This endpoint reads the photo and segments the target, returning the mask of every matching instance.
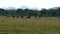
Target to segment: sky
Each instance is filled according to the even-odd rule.
[[[26,7],[34,9],[37,8],[37,9],[46,8],[46,9],[54,7],[60,7],[60,0],[0,0],[0,8],[6,8],[10,7],[11,9],[11,7],[20,8],[26,8]]]

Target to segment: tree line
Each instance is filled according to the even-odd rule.
[[[42,8],[44,9],[38,10],[28,9],[24,9],[18,8],[17,10],[13,9],[9,10],[1,8],[0,9],[0,16],[12,17],[15,18],[16,17],[17,18],[21,17],[19,18],[25,18],[23,17],[29,18],[33,17],[37,18],[38,16],[38,18],[45,17],[60,17],[60,7],[56,8],[48,9]]]

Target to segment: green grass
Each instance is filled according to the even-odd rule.
[[[27,18],[29,19],[23,18],[12,18],[0,17],[0,33],[15,34],[60,34],[60,19],[55,17],[46,17],[48,18],[44,17],[40,19],[30,18],[31,19]]]

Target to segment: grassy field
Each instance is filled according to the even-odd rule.
[[[1,17],[0,15],[0,34],[60,34],[60,19],[55,17],[42,17],[41,19],[33,18],[29,18],[31,19],[27,18],[11,18]]]

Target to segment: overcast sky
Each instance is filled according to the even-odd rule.
[[[58,6],[59,8],[60,4],[60,0],[0,0],[0,8],[6,7],[4,8],[10,7],[14,7],[19,8],[23,6],[24,7],[35,8],[42,9],[40,8],[45,8],[49,9],[47,8],[57,7]]]

